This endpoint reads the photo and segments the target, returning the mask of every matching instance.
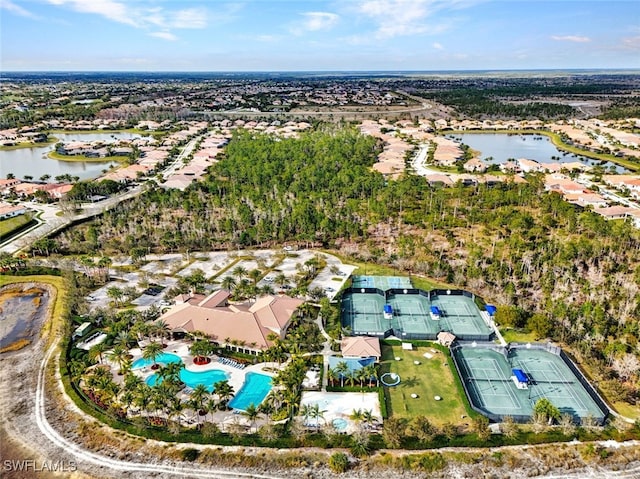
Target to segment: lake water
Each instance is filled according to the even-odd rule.
[[[65,161],[48,158],[48,153],[54,150],[55,144],[12,150],[0,150],[0,178],[5,178],[10,172],[17,178],[22,178],[26,175],[32,176],[36,180],[45,174],[49,174],[52,182],[56,176],[67,174],[80,177],[80,179],[90,179],[98,177],[104,170],[118,164],[112,161],[90,162]],[[125,139],[137,139],[141,135],[125,132],[116,133],[92,133],[56,134],[52,135],[60,141],[81,141],[85,142],[102,141],[106,143],[110,143]]]
[[[446,135],[448,137],[465,144],[474,150],[480,151],[480,157],[483,161],[490,157],[488,163],[501,164],[510,159],[517,159],[524,158],[544,163],[557,161],[564,163],[577,161],[590,166],[601,165],[608,169],[612,167],[619,172],[625,172],[627,169],[610,162],[603,162],[578,155],[558,150],[548,137],[541,135],[517,135],[486,133],[465,133],[461,134]]]

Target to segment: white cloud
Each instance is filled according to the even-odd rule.
[[[313,11],[314,12],[307,12],[300,14],[304,18],[301,23],[297,23],[290,28],[290,32],[296,35],[300,35],[308,31],[314,31],[329,30],[337,24],[340,18],[339,15],[333,13]]]
[[[450,28],[451,19],[440,19],[436,21],[433,17],[443,10],[456,10],[470,6],[478,2],[480,0],[360,0],[356,8],[357,13],[371,19],[377,28],[374,34],[377,39],[384,39],[402,36],[421,34],[425,33],[434,34],[440,33]]]
[[[201,29],[207,27],[207,13],[205,9],[201,8],[189,8],[177,12],[171,22],[171,26],[174,28],[183,29]]]
[[[150,8],[141,7],[139,2],[128,2],[113,0],[47,0],[51,4],[59,6],[67,6],[76,11],[83,13],[96,14],[116,22],[126,24],[138,28],[187,29],[200,29],[207,27],[208,17],[206,8],[189,8],[177,10],[167,10],[161,6]]]
[[[434,42],[432,45],[433,48],[437,50],[444,50],[444,49],[443,45],[438,42]]]
[[[586,43],[591,41],[590,37],[573,35],[568,35],[562,36],[554,35],[550,37],[553,38],[551,39],[558,41],[566,41],[580,43]]]
[[[161,32],[155,32],[149,33],[150,36],[158,38],[169,41],[176,41],[177,39],[176,35],[172,33],[164,31],[159,31]]]
[[[67,5],[79,12],[97,14],[116,22],[130,25],[135,27],[139,27],[139,22],[129,7],[123,3],[111,0],[49,0],[49,3],[56,5]]]
[[[622,41],[623,48],[640,51],[640,36],[634,36],[636,37],[632,37],[624,38]]]
[[[35,19],[38,18],[34,14],[20,6],[15,4],[9,0],[0,0],[0,10],[5,10],[14,14],[21,16]]]

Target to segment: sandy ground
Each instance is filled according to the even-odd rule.
[[[0,478],[58,477],[77,478],[166,478],[181,477],[226,478],[254,477],[264,479],[288,478],[322,479],[336,476],[321,465],[274,471],[238,469],[234,470],[210,467],[196,463],[181,463],[159,457],[158,452],[168,453],[176,447],[152,441],[133,441],[123,434],[113,431],[80,412],[61,392],[61,387],[53,368],[57,355],[54,349],[45,349],[46,338],[42,338],[25,349],[0,355]],[[640,476],[640,460],[636,458],[628,462],[623,468],[626,472],[611,473],[598,464],[570,474],[541,467],[537,476],[530,475],[531,469],[519,471],[500,468],[492,470],[491,477],[592,478],[631,478]],[[483,465],[455,463],[431,477],[487,477]],[[425,474],[410,471],[358,470],[340,476],[346,478],[385,478],[393,475],[399,479],[425,477]],[[514,448],[524,458],[530,457],[533,464],[536,459],[530,452],[536,449],[525,446]],[[262,454],[266,451],[257,448],[242,448],[246,455]],[[10,465],[27,459],[33,462],[22,462],[28,470],[17,471]],[[629,454],[639,449],[640,443],[626,446]],[[478,449],[473,452],[491,457],[492,451]],[[56,465],[65,471],[55,474],[47,471]],[[224,447],[219,450],[238,451],[238,447]],[[291,451],[268,450],[275,455]],[[185,445],[179,447],[207,448],[207,446]],[[334,451],[314,451],[328,455]],[[392,454],[403,454],[397,450]]]

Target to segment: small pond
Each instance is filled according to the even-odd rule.
[[[40,329],[46,317],[49,293],[46,289],[35,286],[10,285],[0,289],[0,352],[11,346],[19,344],[26,345],[34,340]]]

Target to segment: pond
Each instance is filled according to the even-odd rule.
[[[0,290],[0,351],[11,350],[11,346],[25,346],[35,339],[46,316],[49,294],[48,290],[31,285],[16,285],[8,285]]]
[[[556,161],[561,163],[578,162],[591,166],[600,165],[608,169],[612,168],[619,173],[625,172],[629,170],[610,162],[605,162],[562,151],[555,146],[547,136],[541,135],[504,134],[498,133],[465,133],[446,135],[450,138],[467,145],[474,150],[479,151],[481,159],[493,164],[501,164],[510,159],[516,159],[525,158],[543,163],[547,163]]]
[[[55,144],[11,150],[0,150],[0,178],[4,178],[11,173],[17,178],[22,178],[26,175],[31,176],[36,180],[46,174],[50,175],[52,181],[57,176],[68,174],[72,176],[78,176],[81,180],[97,178],[102,172],[118,164],[112,161],[89,162],[71,161],[65,161],[48,158],[47,154],[54,150]],[[61,141],[65,142],[74,141],[81,141],[85,142],[102,141],[107,143],[138,138],[141,135],[125,132],[117,132],[115,133],[75,133],[71,134],[57,133],[50,135]]]

